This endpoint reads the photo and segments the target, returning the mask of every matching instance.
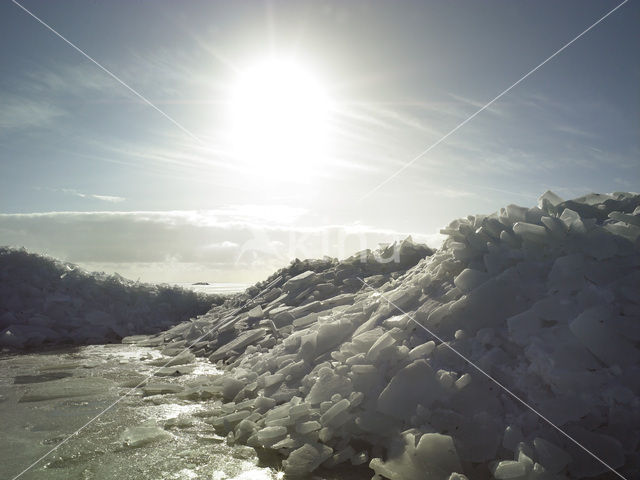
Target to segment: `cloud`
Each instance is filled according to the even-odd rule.
[[[465,113],[461,112],[465,117],[475,112],[472,111],[483,109],[483,112],[491,113],[503,117],[509,116],[509,114],[502,104],[502,107],[501,105],[494,103],[488,106],[487,103],[491,100],[482,101],[478,101],[459,95],[449,93],[449,96],[457,102],[465,106]]]
[[[84,98],[91,92],[100,92],[102,97],[107,93],[112,94],[121,92],[123,87],[93,64],[85,62],[71,64],[57,63],[49,65],[42,65],[36,70],[32,70],[25,75],[23,87],[27,87],[35,93],[50,95],[53,94],[58,97],[63,96],[78,96]]]
[[[232,207],[209,211],[120,212],[63,212],[20,214],[0,214],[0,244],[22,247],[79,264],[87,268],[114,271],[148,281],[193,281],[205,279],[212,281],[252,282],[262,279],[294,258],[316,258],[325,255],[342,258],[363,249],[405,238],[408,234],[361,225],[328,225],[316,227],[300,227],[286,222],[297,212],[282,208],[278,216],[280,222],[272,218],[260,219],[248,206]],[[415,241],[425,241],[436,247],[441,240],[439,234],[413,235]]]
[[[9,80],[4,94],[0,95],[0,129],[15,129],[47,126],[54,120],[69,113],[61,105],[71,97],[86,99],[88,97],[93,101],[103,101],[106,95],[111,99],[117,94],[122,95],[121,86],[94,66],[82,64],[72,64],[68,65],[57,63],[48,67],[43,65],[23,75],[17,80]],[[96,98],[95,92],[99,92],[100,97]]]
[[[109,203],[119,203],[124,202],[127,198],[119,196],[85,193],[77,191],[78,190],[67,188],[59,188],[37,187],[32,187],[36,190],[42,190],[50,192],[60,193],[77,197],[85,199],[96,200]]]
[[[124,197],[109,195],[90,194],[79,192],[73,189],[60,189],[56,191],[60,191],[63,193],[75,196],[82,198],[98,200],[111,203],[118,203],[122,202],[126,200]]]
[[[55,119],[65,114],[64,110],[45,102],[18,96],[6,95],[0,97],[0,129],[10,130],[45,126]]]
[[[580,137],[587,138],[594,138],[595,136],[594,132],[585,131],[584,129],[578,128],[574,125],[566,124],[557,124],[555,128],[559,132]]]
[[[86,197],[95,199],[112,203],[118,203],[122,202],[126,200],[124,197],[114,196],[105,195],[89,194],[84,194]]]

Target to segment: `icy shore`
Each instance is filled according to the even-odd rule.
[[[396,246],[397,262],[381,262],[372,251],[339,262],[330,259],[296,262],[229,302],[152,338],[125,339],[161,345],[165,354],[179,354],[187,345],[225,370],[225,375],[182,394],[194,401],[215,393],[225,402],[211,414],[211,423],[230,441],[279,452],[286,474],[299,477],[321,466],[369,464],[375,479],[406,480],[489,479],[618,478],[608,467],[629,479],[640,476],[640,251],[640,196],[635,194],[593,195],[565,202],[548,191],[534,208],[510,205],[495,214],[472,216],[454,221],[442,231],[448,238],[436,253],[407,241]],[[575,440],[570,440],[452,351],[460,352]],[[437,334],[445,343],[436,340],[418,323]],[[598,461],[574,442],[598,456]]]
[[[195,356],[208,357],[224,375],[206,377],[176,390],[172,378],[140,388],[146,396],[175,396],[185,402],[217,401],[205,420],[232,444],[243,444],[281,455],[285,474],[297,478],[321,468],[368,464],[374,479],[394,480],[639,478],[640,468],[640,194],[591,195],[566,202],[547,191],[535,208],[510,205],[491,215],[476,215],[454,221],[441,232],[448,236],[441,249],[435,252],[408,239],[383,251],[362,252],[342,261],[331,259],[296,261],[257,285],[198,316],[156,335],[127,337],[122,343],[159,348],[163,355],[158,363],[168,375],[184,375]],[[514,397],[524,400],[565,434],[552,426]]]

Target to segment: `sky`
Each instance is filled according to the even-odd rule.
[[[532,207],[547,188],[567,199],[591,192],[640,191],[640,38],[638,1],[629,1],[470,120],[476,112],[622,2],[605,0],[439,1],[110,1],[18,1],[21,5],[102,66],[103,70],[10,0],[0,4],[0,245],[22,246],[91,268],[152,282],[255,282],[296,257],[343,256],[411,235],[436,247],[441,238],[437,231],[455,218],[495,211],[510,203]],[[436,142],[435,147],[403,169]]]

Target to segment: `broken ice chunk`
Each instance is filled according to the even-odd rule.
[[[519,206],[511,204],[506,207],[505,212],[506,215],[502,217],[508,219],[511,223],[520,222],[526,221],[527,211],[528,213],[528,208]]]
[[[126,429],[121,436],[121,440],[124,445],[135,448],[170,438],[172,434],[155,425],[141,425],[143,426],[131,427]]]
[[[196,356],[185,348],[187,347],[180,347],[179,349],[181,353],[175,354],[172,359],[160,358],[156,359],[149,362],[150,365],[155,365],[164,367],[168,367],[193,363],[195,360]]]
[[[470,374],[466,373],[461,376],[455,381],[455,385],[456,389],[460,390],[462,389],[471,383],[472,378]]]
[[[582,289],[585,285],[585,260],[582,254],[577,253],[559,257],[555,260],[548,278],[548,286],[550,290],[564,293],[568,293]]]
[[[292,323],[295,318],[291,313],[293,307],[285,305],[274,308],[274,309],[269,311],[269,317],[273,322],[276,328],[281,328],[286,326]]]
[[[455,373],[441,369],[436,372],[437,378],[443,388],[448,389],[452,387],[457,379]]]
[[[65,398],[70,398],[96,395],[104,392],[114,384],[108,379],[93,377],[87,377],[83,378],[69,377],[32,385],[26,393],[19,400],[20,403],[41,401]]]
[[[378,327],[353,336],[352,343],[355,350],[359,352],[366,353],[377,340],[384,334],[384,330],[380,327]]]
[[[571,460],[571,456],[563,450],[547,440],[538,437],[533,440],[537,460],[544,466],[546,470],[552,473],[559,473]]]
[[[511,479],[524,478],[526,474],[526,468],[525,464],[518,461],[506,460],[498,463],[495,467],[493,473],[494,478],[502,480],[503,479]]]
[[[231,413],[227,415],[219,417],[216,417],[210,420],[207,420],[207,423],[209,423],[215,427],[220,428],[224,427],[224,429],[230,430],[232,429],[243,420],[250,416],[250,412],[247,410],[242,410],[242,411]]]
[[[585,224],[583,223],[579,214],[571,209],[565,208],[560,217],[560,218],[565,224],[571,233],[578,234],[586,234],[586,229]]]
[[[258,412],[262,413],[266,412],[276,406],[276,401],[268,397],[260,396],[256,398],[254,406]]]
[[[416,286],[410,285],[409,287],[403,288],[399,288],[385,295],[385,300],[390,310],[394,311],[397,309],[401,311],[405,311],[411,307],[415,301],[417,301],[421,294],[421,288]]]
[[[404,314],[395,315],[383,321],[383,325],[387,328],[391,329],[392,328],[398,328],[402,329],[406,328],[406,327],[410,320],[411,320],[409,316]]]
[[[471,416],[467,414],[458,431],[458,446],[461,456],[466,459],[473,462],[481,462],[488,461],[496,457],[497,452],[501,442],[503,424],[502,420],[485,411],[481,411]],[[472,394],[479,391],[477,389],[468,393],[467,395],[474,395]],[[478,396],[476,402],[482,398]]]
[[[299,433],[304,435],[314,431],[321,430],[322,426],[319,422],[315,421],[308,421],[296,425],[295,430]]]
[[[502,445],[507,449],[515,452],[519,443],[523,441],[524,437],[521,430],[518,426],[514,425],[510,425],[506,427],[504,434]]]
[[[608,216],[613,219],[622,222],[626,223],[640,227],[640,215],[635,213],[631,215],[619,212],[611,212]]]
[[[315,354],[319,355],[338,345],[344,340],[346,336],[350,334],[354,328],[350,321],[346,318],[339,319],[341,320],[324,323],[318,328],[318,332],[316,338],[316,349]]]
[[[378,398],[377,407],[379,411],[393,417],[408,420],[414,415],[417,404],[428,406],[443,394],[442,388],[429,364],[424,360],[417,360],[401,370],[394,376]]]
[[[563,295],[551,295],[540,300],[533,304],[532,309],[540,318],[552,322],[561,322],[565,323],[570,319],[574,318],[580,312],[579,308],[571,297]]]
[[[249,330],[241,334],[236,338],[230,342],[215,351],[209,358],[212,363],[227,356],[232,351],[241,351],[249,345],[256,342],[265,336],[266,330],[262,328],[256,328],[258,329]]]
[[[227,401],[233,400],[235,397],[245,385],[245,382],[243,382],[230,376],[224,376],[219,380],[221,385],[221,391],[223,398]]]
[[[530,337],[538,332],[542,327],[542,321],[538,315],[531,309],[508,318],[507,321],[509,336],[515,343],[522,346],[527,345]]]
[[[538,204],[539,208],[544,209],[547,203],[554,207],[563,202],[564,200],[552,191],[548,190],[540,196],[538,200]]]
[[[569,473],[573,478],[586,478],[595,477],[601,474],[609,473],[609,468],[616,469],[622,467],[625,463],[625,452],[619,440],[608,435],[591,432],[579,426],[569,428],[569,432],[575,440],[591,451],[596,452],[598,456],[608,467],[592,458],[588,458],[580,462],[576,461],[571,462],[568,467]]]
[[[513,234],[506,230],[503,230],[500,234],[500,238],[501,242],[502,242],[510,247],[515,248],[519,248],[520,246],[520,239]]]
[[[459,289],[464,293],[466,293],[474,289],[478,286],[486,281],[490,276],[485,272],[468,268],[465,268],[459,275],[455,277],[454,282],[455,286]]]
[[[332,309],[339,306],[348,305],[352,304],[354,299],[356,295],[352,294],[344,293],[346,294],[341,294],[321,301],[320,303],[322,310],[327,310]]]
[[[264,376],[262,380],[263,382],[263,386],[264,388],[268,388],[274,385],[280,384],[284,379],[284,375],[280,373],[276,373],[276,374]]]
[[[270,426],[262,429],[258,431],[256,435],[258,440],[263,446],[267,446],[275,443],[285,437],[287,433],[287,428],[283,426]]]
[[[248,316],[249,320],[258,320],[263,318],[264,314],[262,309],[260,305],[257,305],[257,306],[253,308],[248,312]]]
[[[142,388],[145,395],[149,396],[153,395],[164,394],[176,393],[180,392],[185,389],[183,386],[178,384],[164,383],[149,383]]]
[[[326,461],[323,463],[323,467],[332,468],[348,460],[355,454],[355,450],[349,445],[336,453]]]
[[[549,238],[548,233],[545,227],[543,226],[522,222],[518,222],[513,225],[513,230],[515,234],[528,241],[538,243],[547,243]]]
[[[334,419],[339,415],[350,407],[350,403],[348,399],[342,399],[329,408],[320,418],[320,423],[324,426],[329,426]]]
[[[154,374],[157,376],[179,376],[189,374],[193,372],[195,368],[195,365],[185,365],[181,366],[165,367],[156,370]]]
[[[551,237],[557,239],[561,239],[565,237],[568,230],[566,224],[556,217],[552,217],[542,216],[541,221],[548,230]]]
[[[392,445],[388,460],[384,461],[379,458],[374,458],[370,463],[370,467],[379,475],[392,480],[423,480],[427,478],[431,480],[448,480],[452,472],[463,471],[452,438],[449,436],[436,433],[424,433],[416,443],[415,433],[405,432],[401,438]]]
[[[300,292],[302,290],[315,283],[317,278],[315,272],[308,270],[292,278],[285,282],[282,288],[285,292],[292,293]]]
[[[319,443],[312,444],[308,443],[293,451],[283,463],[285,474],[293,477],[304,475],[316,469],[320,464],[326,460],[332,455],[333,451],[330,447]]]
[[[458,472],[454,472],[449,476],[448,480],[468,480],[468,477],[463,474],[457,473]]]
[[[351,464],[355,466],[364,464],[368,461],[369,457],[366,451],[362,451],[362,452],[355,453],[351,458]]]
[[[398,334],[398,330],[399,329],[395,328],[385,333],[377,339],[377,341],[373,344],[369,350],[366,355],[366,359],[375,364],[380,356],[381,352],[386,349],[395,345],[397,343],[393,336]]]
[[[588,349],[597,357],[608,366],[618,365],[623,366],[637,364],[640,360],[640,351],[619,334],[611,325],[611,313],[607,307],[594,307],[585,311],[571,322],[569,326],[570,330],[582,343]]]
[[[412,349],[409,353],[409,358],[412,360],[416,360],[422,358],[426,358],[432,353],[436,346],[434,341],[429,341],[420,345],[419,345]]]
[[[320,371],[317,379],[306,397],[306,401],[312,405],[316,405],[328,400],[336,393],[346,396],[353,391],[351,380],[341,375],[337,375],[333,370],[327,367],[323,367]]]

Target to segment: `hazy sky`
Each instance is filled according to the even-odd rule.
[[[630,1],[403,172],[367,197],[372,189],[621,2],[617,1],[338,1],[334,2],[124,1],[25,1],[19,2],[181,125],[181,129],[8,0],[0,7],[0,244],[22,245],[88,266],[149,280],[256,281],[293,256],[343,255],[412,233],[420,240],[438,241],[434,233],[452,219],[474,213],[489,213],[511,202],[531,206],[547,188],[568,199],[588,192],[640,191],[640,109],[639,2]],[[296,161],[281,162],[260,153],[266,142],[233,123],[239,87],[247,77],[263,79],[254,69],[266,59],[277,59],[299,68],[324,94],[322,125],[306,131],[308,122],[290,119],[308,103],[304,89],[295,103],[273,111],[292,132],[279,132],[268,120],[259,126],[287,143]],[[237,148],[238,133],[253,150],[240,159]]]

